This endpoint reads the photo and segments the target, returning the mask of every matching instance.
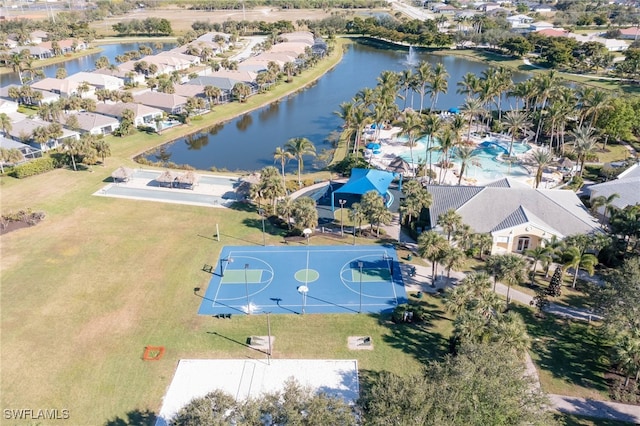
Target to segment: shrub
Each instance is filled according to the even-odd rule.
[[[38,158],[26,163],[15,166],[11,175],[17,178],[24,178],[44,173],[53,170],[55,167],[55,163],[54,159],[48,157]]]

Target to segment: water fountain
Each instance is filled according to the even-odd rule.
[[[418,64],[418,59],[414,50],[413,46],[411,46],[410,45],[408,54],[406,58],[406,64],[410,66],[414,66]]]

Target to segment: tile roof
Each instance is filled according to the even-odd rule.
[[[591,217],[574,192],[561,190],[543,190],[526,187],[496,186],[477,187],[459,186],[427,186],[427,190],[432,194],[433,202],[429,210],[431,223],[434,228],[439,215],[453,208],[474,231],[482,233],[491,232],[529,222],[535,223],[539,226],[549,230],[555,230],[563,236],[579,233],[589,233],[599,229],[597,221]],[[501,180],[500,184],[504,185],[509,183]]]

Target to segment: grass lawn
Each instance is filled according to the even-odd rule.
[[[512,304],[510,308],[523,315],[532,343],[530,354],[537,367],[542,387],[545,392],[564,395],[605,400],[609,400],[606,381],[604,375],[608,368],[606,355],[608,350],[608,345],[599,335],[597,326],[579,322],[560,319],[548,314],[545,318],[539,318],[534,315],[534,311],[528,307]]]
[[[201,270],[204,263],[214,264],[223,244],[261,244],[262,234],[255,211],[248,209],[227,210],[90,196],[103,182],[111,169],[94,166],[94,173],[60,170],[20,181],[2,178],[3,211],[27,207],[47,212],[47,218],[39,225],[3,235],[2,278],[2,407],[57,407],[69,409],[75,424],[101,424],[134,410],[157,412],[179,358],[264,357],[239,344],[251,335],[266,333],[265,316],[243,317],[222,320],[195,315],[201,300],[193,291],[194,287],[206,288],[210,276]],[[447,323],[436,300],[425,302],[433,306],[433,319],[422,326],[396,325],[368,315],[272,315],[272,332],[276,338],[274,358],[358,358],[362,370],[391,370],[398,373],[419,368],[421,362],[446,350]],[[372,335],[375,351],[349,352],[346,344],[348,335]],[[140,359],[146,345],[167,347],[165,356],[160,362],[145,362]],[[268,234],[268,244],[280,244],[281,236]],[[216,224],[220,224],[221,243],[212,238]],[[325,241],[313,238],[312,245]]]

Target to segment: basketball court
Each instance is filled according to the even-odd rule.
[[[406,295],[396,253],[391,246],[313,246],[281,247],[223,246],[220,257],[212,269],[212,276],[199,310],[200,315],[258,314],[266,312],[295,314],[312,313],[357,313],[361,312],[378,313],[394,309],[399,304],[406,303]]]

